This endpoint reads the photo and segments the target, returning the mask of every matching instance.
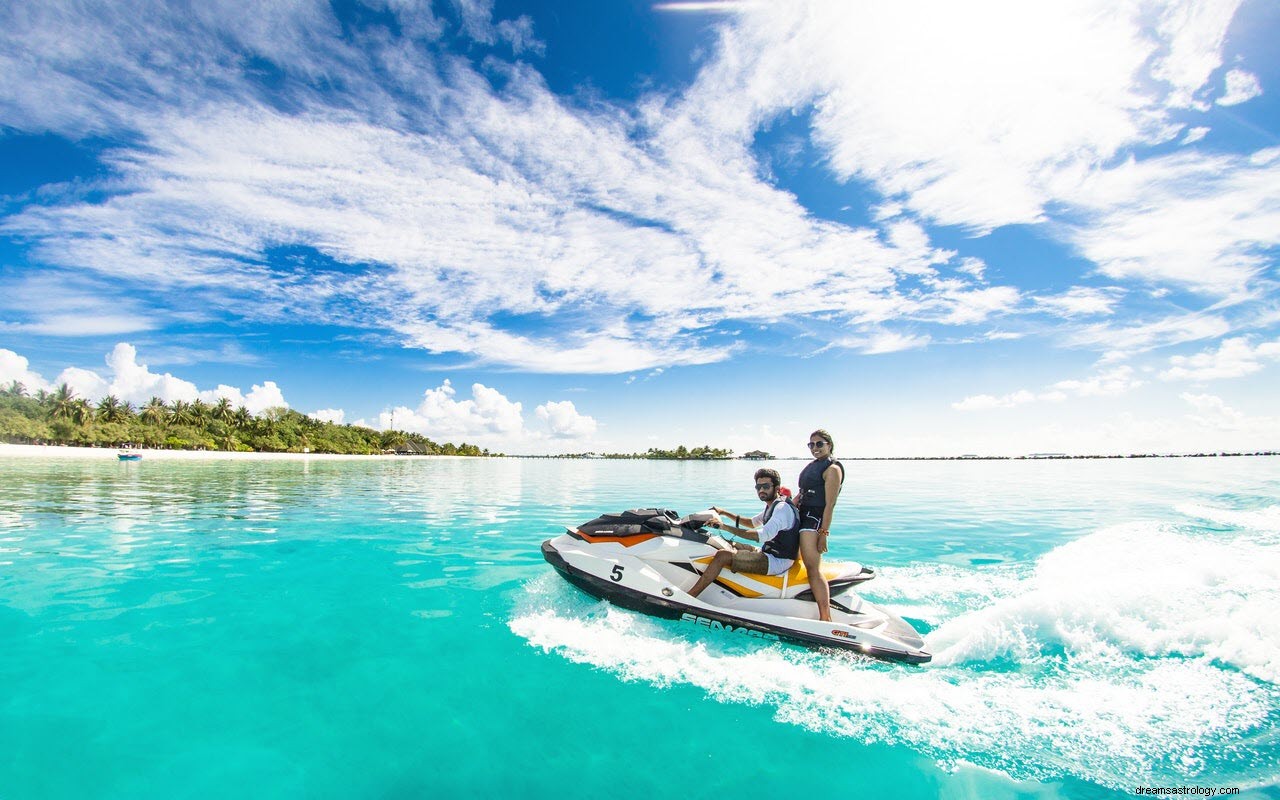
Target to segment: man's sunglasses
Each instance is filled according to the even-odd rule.
[[[755,487],[757,491],[761,491],[768,490],[773,488],[773,485],[770,481],[765,483],[756,483]]]

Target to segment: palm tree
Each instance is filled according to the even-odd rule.
[[[210,418],[210,406],[198,398],[190,403],[190,411],[193,418],[193,423],[201,425]]]
[[[121,407],[119,399],[113,395],[107,395],[98,403],[97,414],[99,420],[110,423],[123,421],[125,417]]]
[[[76,414],[76,397],[74,392],[65,381],[58,388],[48,399],[51,407],[51,416],[55,419],[72,419]]]
[[[248,427],[253,420],[253,416],[246,406],[240,405],[235,411],[233,415],[233,421],[236,427],[243,429]]]
[[[222,396],[212,408],[211,412],[213,419],[228,425],[232,424],[235,413],[228,398]]]
[[[132,419],[136,416],[136,410],[132,403],[127,400],[120,405],[120,412],[123,419],[125,421]]]
[[[152,396],[144,405],[142,409],[141,416],[142,420],[147,423],[158,426],[162,426],[165,422],[167,418],[167,410],[165,402],[158,397]]]
[[[176,425],[182,426],[193,424],[195,418],[191,408],[191,404],[180,400],[175,400],[169,407],[169,421]]]
[[[27,391],[25,385],[21,382],[17,380],[13,380],[4,390],[3,393],[8,396],[15,397],[23,397],[27,396]]]
[[[95,417],[93,408],[87,400],[82,398],[76,398],[72,403],[71,419],[78,425],[84,425]]]

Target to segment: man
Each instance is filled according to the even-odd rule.
[[[779,496],[781,477],[775,469],[760,469],[755,474],[755,488],[759,497],[766,505],[762,513],[749,519],[750,528],[723,525],[719,518],[709,521],[710,526],[728,531],[732,534],[763,543],[760,550],[746,544],[730,543],[730,549],[721,548],[717,543],[718,552],[688,594],[696,597],[711,584],[725,567],[729,567],[735,572],[774,575],[781,574],[790,569],[797,555],[799,544],[799,518],[789,500]],[[711,510],[740,524],[749,518],[713,506]]]

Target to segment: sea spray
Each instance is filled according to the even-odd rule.
[[[1145,522],[1109,527],[1054,548],[1032,567],[1001,565],[990,568],[919,564],[884,571],[876,603],[915,602],[937,627],[927,636],[936,658],[927,668],[890,665],[846,653],[812,652],[781,645],[751,647],[690,633],[677,626],[590,600],[549,574],[529,584],[509,627],[538,648],[617,674],[622,680],[698,687],[716,700],[773,707],[776,720],[863,742],[911,746],[947,768],[970,763],[1021,779],[1051,780],[1069,776],[1123,790],[1212,774],[1225,783],[1243,785],[1271,780],[1277,770],[1273,754],[1243,750],[1235,743],[1265,734],[1278,721],[1275,674],[1280,637],[1264,608],[1276,608],[1276,551],[1249,538]]]

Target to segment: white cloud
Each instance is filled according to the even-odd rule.
[[[274,381],[266,381],[261,385],[254,384],[251,390],[244,400],[244,404],[251,413],[257,414],[268,408],[288,408],[289,404],[285,400],[282,392]]]
[[[1066,338],[1068,344],[1075,346],[1099,347],[1117,354],[1168,346],[1223,336],[1230,332],[1232,326],[1219,315],[1194,312],[1174,315],[1153,321],[1115,326],[1104,324],[1094,324],[1071,332]]]
[[[723,321],[787,322],[836,343],[848,328],[897,321],[970,326],[1016,311],[1023,297],[1013,286],[987,286],[984,263],[934,246],[921,220],[961,225],[976,231],[1049,219],[1063,207],[1070,223],[1047,226],[1116,279],[1172,283],[1214,296],[1244,297],[1277,241],[1276,159],[1202,155],[1125,160],[1125,153],[1175,140],[1184,127],[1173,112],[1198,108],[1222,62],[1223,40],[1238,1],[1157,0],[1122,7],[1108,2],[943,4],[753,3],[722,5],[720,41],[687,93],[650,95],[636,108],[562,99],[526,64],[486,60],[484,72],[435,48],[348,35],[324,3],[278,3],[247,21],[234,4],[206,3],[197,15],[146,2],[127,18],[48,0],[0,30],[0,124],[75,136],[106,131],[139,143],[107,154],[109,202],[82,201],[74,194],[9,216],[2,232],[29,240],[33,258],[115,282],[145,282],[156,295],[265,320],[298,319],[391,329],[409,346],[534,371],[619,373],[722,361],[736,352],[705,332]],[[815,218],[792,194],[764,181],[752,147],[760,127],[789,112],[811,113],[813,140],[839,178],[867,181],[880,192],[873,227],[860,228]],[[463,31],[478,41],[538,49],[529,19],[494,21],[491,0],[456,0]],[[152,324],[147,316],[61,313],[27,323],[65,334]],[[424,5],[395,0],[384,4],[405,29],[429,40],[443,35],[444,24]],[[313,248],[336,268],[294,273],[264,261],[279,245]],[[1108,312],[1105,297],[1067,294],[1034,302],[1066,315]],[[278,103],[262,105],[258,85],[241,70],[256,57],[279,69]],[[892,352],[930,339],[897,335],[866,343],[869,352]],[[538,320],[537,333],[503,327],[505,315]],[[1127,332],[1093,327],[1078,335],[1109,341]],[[945,269],[966,279],[934,280]]]
[[[1109,277],[1173,283],[1213,297],[1247,295],[1247,285],[1270,264],[1268,252],[1280,243],[1280,208],[1274,201],[1274,187],[1280,183],[1280,147],[1245,156],[1209,155],[1185,151],[1140,162],[1131,160],[1113,169],[1095,172],[1070,189],[1071,200],[1084,215],[1085,222],[1072,226],[1069,237]]]
[[[1097,167],[1127,145],[1159,142],[1169,137],[1166,109],[1192,107],[1193,97],[1221,62],[1220,48],[1238,2],[1195,3],[1183,0],[1126,7],[1099,0],[1083,3],[1020,3],[1009,0],[962,6],[909,2],[880,6],[839,3],[765,4],[747,6],[723,35],[718,59],[705,68],[690,104],[705,109],[698,119],[724,129],[745,130],[781,110],[813,105],[815,133],[839,175],[873,180],[887,196],[906,197],[906,205],[940,222],[983,228],[1039,221],[1059,175]]]
[[[1200,126],[1190,128],[1184,137],[1179,143],[1183,145],[1187,145],[1195,143],[1204,139],[1211,130],[1209,127]]]
[[[548,402],[536,408],[536,415],[545,422],[554,438],[573,439],[593,436],[597,429],[597,423],[594,418],[579,413],[571,401]]]
[[[999,397],[985,394],[967,397],[960,401],[952,404],[952,408],[961,411],[981,411],[1002,408],[1010,408],[1031,403],[1037,399],[1036,395],[1026,390],[1019,390]]]
[[[6,221],[4,231],[30,240],[35,258],[120,281],[146,281],[149,290],[260,319],[298,318],[392,328],[411,346],[539,371],[614,372],[723,360],[733,349],[706,342],[701,331],[723,320],[793,321],[824,313],[862,322],[915,315],[966,325],[1006,310],[1012,288],[905,295],[898,285],[903,276],[927,275],[954,255],[935,249],[920,224],[898,216],[879,233],[813,218],[793,195],[763,182],[745,137],[726,149],[716,135],[689,135],[682,100],[634,111],[601,103],[578,108],[552,95],[539,75],[526,66],[488,62],[485,68],[503,72],[503,92],[461,60],[364,41],[364,52],[334,35],[337,24],[321,6],[279,9],[264,29],[239,30],[217,4],[190,24],[162,6],[128,21],[44,12],[26,17],[0,43],[0,53],[40,54],[0,103],[0,122],[70,131],[80,126],[126,131],[144,146],[109,153],[111,203],[67,201],[29,207]],[[293,114],[258,105],[236,71],[245,51],[271,59],[290,79],[278,90],[293,100]],[[339,269],[310,268],[307,278],[263,266],[266,251],[282,244],[316,248]],[[488,2],[459,3],[464,28],[484,42],[500,34]],[[187,52],[207,73],[135,58],[147,41],[168,52]],[[516,333],[492,321],[504,313],[545,318],[543,335]],[[324,74],[328,95],[305,91],[307,79]],[[31,44],[82,41],[75,51]],[[390,9],[407,19],[408,5],[393,2]],[[103,92],[100,74],[119,77]],[[418,21],[438,34],[438,21]]]
[[[1226,106],[1238,105],[1260,96],[1263,92],[1260,84],[1256,76],[1249,72],[1237,69],[1233,69],[1228,72],[1225,77],[1226,90],[1224,95],[1215,102],[1219,105]]]
[[[42,376],[31,370],[28,359],[11,350],[0,348],[0,388],[7,388],[15,381],[21,383],[29,395],[41,390],[50,391],[53,387]]]
[[[1135,378],[1133,367],[1122,365],[1081,380],[1066,380],[1054,383],[1052,389],[1081,397],[1114,396],[1126,393],[1142,385],[1143,381]]]
[[[345,419],[345,411],[342,409],[320,409],[307,414],[312,418],[323,422],[327,422],[339,425],[343,424]]]
[[[1280,339],[1262,343],[1255,347],[1250,344],[1248,337],[1234,337],[1222,341],[1216,351],[1206,351],[1190,356],[1174,356],[1169,359],[1170,367],[1158,376],[1163,380],[1169,381],[1178,380],[1204,381],[1242,377],[1264,369],[1264,361],[1280,359]]]
[[[931,337],[926,334],[906,334],[884,330],[878,330],[866,336],[847,337],[834,344],[840,347],[857,350],[868,355],[885,354],[926,347],[931,341]]]
[[[1280,437],[1280,420],[1268,417],[1252,418],[1241,412],[1228,406],[1221,398],[1212,395],[1183,393],[1179,397],[1194,407],[1197,413],[1187,415],[1187,419],[1200,427],[1219,432],[1249,431],[1256,435],[1261,442],[1274,441]]]
[[[80,397],[94,403],[110,394],[122,401],[140,405],[154,396],[168,403],[178,400],[189,402],[200,399],[211,403],[224,396],[235,405],[245,404],[255,415],[268,407],[289,407],[275,381],[264,381],[262,385],[254,385],[247,397],[236,387],[220,385],[215,389],[202,392],[191,382],[167,373],[160,374],[152,372],[147,365],[138,362],[136,347],[127,343],[118,343],[104,359],[108,369],[105,376],[95,371],[77,367],[66,367],[51,383],[29,369],[27,359],[9,350],[0,349],[0,381],[21,380],[31,392],[38,388],[49,389],[65,382]]]
[[[98,381],[98,385],[91,389],[86,384],[84,392],[91,399],[97,399],[109,393],[124,401],[142,403],[154,396],[168,402],[179,400],[190,402],[198,398],[199,392],[195,384],[167,373],[159,374],[151,372],[147,365],[138,362],[136,348],[126,343],[118,343],[105,359],[109,370],[109,378],[99,378],[97,374],[77,369],[78,377],[69,380],[83,379],[92,384],[90,377]],[[68,380],[69,369],[58,380]]]
[[[435,439],[447,440],[510,441],[522,438],[524,434],[522,404],[511,401],[497,390],[476,382],[472,386],[472,398],[464,400],[455,400],[456,392],[449,379],[445,379],[439,387],[425,391],[422,402],[415,408],[399,407],[379,415],[377,428],[386,429],[390,428],[419,433]]]
[[[1059,295],[1032,297],[1033,302],[1038,307],[1062,316],[1091,316],[1110,315],[1114,313],[1116,304],[1123,295],[1123,290],[1113,287],[1106,288],[1075,287]]]
[[[1134,370],[1125,364],[1081,380],[1066,380],[1057,382],[1038,393],[1024,389],[999,396],[985,394],[970,396],[952,404],[953,409],[961,411],[983,411],[1002,408],[1012,408],[1039,402],[1063,402],[1072,396],[1083,397],[1116,396],[1127,392],[1142,385],[1142,381],[1134,378]]]

